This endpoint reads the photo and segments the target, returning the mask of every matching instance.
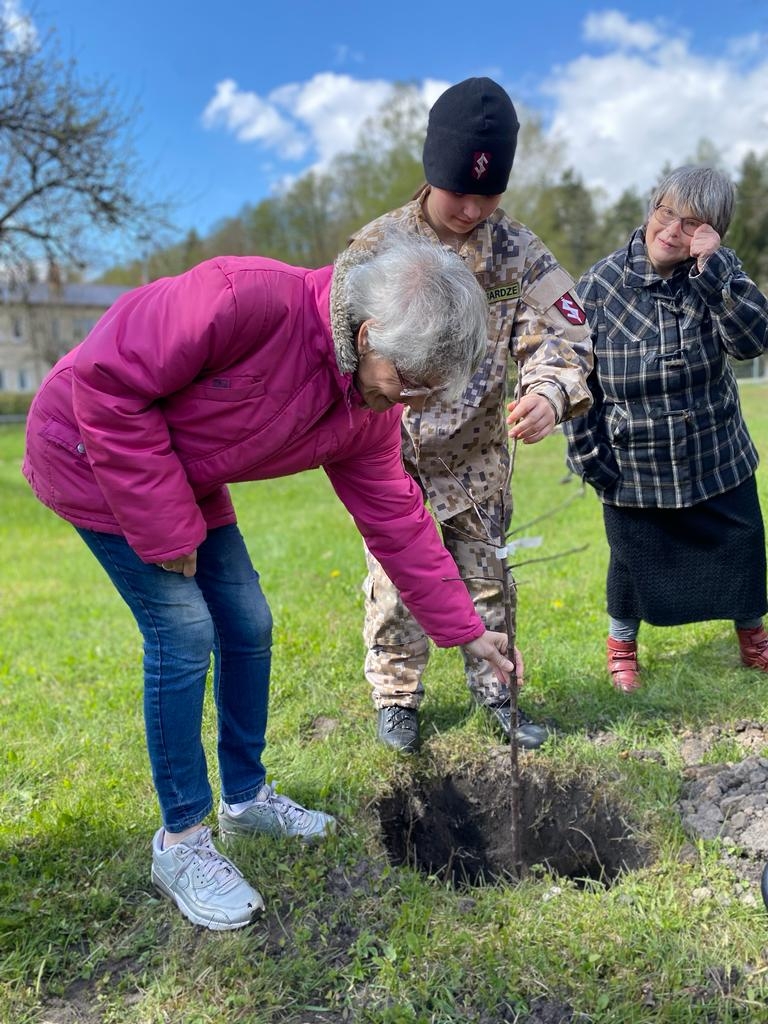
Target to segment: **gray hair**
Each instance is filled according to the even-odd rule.
[[[730,224],[733,212],[735,197],[734,185],[726,175],[711,167],[687,165],[676,169],[667,174],[656,187],[650,199],[648,215],[652,214],[658,204],[672,205],[676,212],[689,209],[692,216],[712,226],[720,236],[724,236]]]
[[[448,396],[457,398],[485,355],[488,337],[488,308],[485,293],[471,271],[455,253],[435,242],[419,236],[392,231],[371,259],[348,268],[343,285],[343,298],[350,321],[355,325],[369,319],[368,337],[372,349],[384,358],[391,360],[404,377],[413,380],[436,380],[445,386]]]

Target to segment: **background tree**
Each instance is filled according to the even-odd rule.
[[[560,140],[547,138],[541,118],[536,112],[518,105],[518,117],[521,123],[516,153],[508,188],[500,205],[512,218],[532,227],[532,222],[546,192],[555,186],[567,168],[564,155],[564,147]]]
[[[247,203],[241,210],[239,216],[227,218],[217,223],[208,238],[200,240],[200,244],[207,250],[212,250],[218,254],[237,255],[245,255],[254,253],[254,243],[251,236],[250,225],[254,207]]]
[[[552,251],[559,261],[576,278],[598,258],[602,256],[599,223],[592,192],[585,186],[580,178],[569,168],[564,171],[559,181],[541,192],[528,224]]]
[[[616,202],[603,210],[600,220],[599,229],[601,255],[606,255],[625,245],[633,230],[645,222],[647,211],[647,199],[641,196],[636,190],[628,189],[623,192]],[[588,268],[582,267],[580,272]]]
[[[751,151],[743,160],[737,185],[737,201],[734,217],[726,238],[726,244],[736,251],[744,266],[745,271],[765,291],[768,287],[768,154],[758,155]]]
[[[181,271],[202,259],[219,254],[258,254],[309,267],[330,263],[355,231],[375,217],[408,201],[423,181],[421,154],[428,110],[415,84],[400,84],[392,96],[362,127],[351,151],[337,155],[324,170],[310,170],[281,192],[222,221],[207,237],[201,238],[191,232],[184,243],[153,252],[148,262],[140,260],[110,272],[104,279],[117,283],[138,284],[148,265],[150,278]],[[533,229],[565,267],[577,278],[592,262],[624,245],[633,229],[646,221],[648,192],[627,189],[612,203],[601,190],[587,186],[576,170],[566,165],[562,141],[548,137],[538,114],[519,106],[521,126],[516,157],[508,189],[500,203],[509,216]],[[739,199],[733,225],[725,242],[736,249],[748,271],[765,288],[768,283],[768,155],[748,155],[736,180]],[[688,163],[721,165],[720,152],[704,137]],[[657,180],[673,168],[668,163],[660,168]]]
[[[116,232],[132,233],[134,238],[157,231],[165,223],[166,207],[139,199],[146,189],[128,132],[130,116],[120,112],[119,100],[105,82],[82,82],[73,61],[62,60],[54,34],[40,41],[33,31],[19,34],[7,22],[0,22],[0,264],[20,271],[36,261],[80,268],[95,258],[108,237],[114,238]]]
[[[424,181],[421,156],[428,115],[428,107],[414,85],[402,84],[397,86],[391,99],[363,124],[351,153],[341,154],[333,160],[328,172],[334,183],[333,195],[340,235],[344,245],[355,231],[382,214],[405,204]]]

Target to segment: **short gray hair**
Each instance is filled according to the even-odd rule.
[[[650,200],[648,215],[652,214],[656,206],[667,201],[676,211],[689,210],[695,218],[711,225],[722,238],[725,234],[731,222],[735,198],[735,188],[730,179],[723,173],[711,167],[687,165],[676,169],[667,174],[654,190]]]
[[[455,253],[440,244],[417,235],[392,231],[370,259],[348,268],[343,286],[343,299],[351,322],[357,325],[369,319],[368,337],[373,351],[394,363],[403,376],[411,380],[436,380],[445,385],[448,396],[457,397],[463,390],[485,354],[488,340],[488,307],[485,293],[471,271]]]

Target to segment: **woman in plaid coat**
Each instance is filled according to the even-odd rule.
[[[602,501],[610,558],[607,581],[608,667],[614,687],[629,694],[640,686],[636,639],[642,619],[658,627],[721,618],[734,620],[743,665],[768,672],[768,636],[761,620],[767,609],[764,529],[754,474],[759,459],[743,418],[730,357],[741,360],[759,357],[768,343],[768,301],[744,272],[734,252],[720,245],[733,211],[734,187],[722,173],[706,167],[682,167],[668,174],[652,194],[647,222],[633,233],[625,247],[598,262],[583,275],[577,287],[590,323],[596,363],[590,381],[595,401],[589,412],[564,424],[571,467],[597,491]]]

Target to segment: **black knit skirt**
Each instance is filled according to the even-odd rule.
[[[629,508],[603,505],[603,514],[610,555],[607,579],[607,613],[614,618],[638,618],[653,625],[666,626],[716,619],[751,620],[763,616],[768,608],[766,592],[766,557],[764,528],[754,475],[737,487],[694,506],[681,509]]]

